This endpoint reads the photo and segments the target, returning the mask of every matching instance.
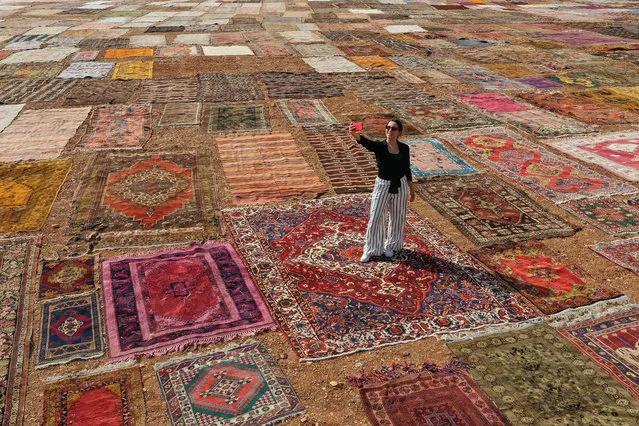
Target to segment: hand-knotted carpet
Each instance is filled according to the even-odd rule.
[[[78,84],[78,79],[27,79],[22,78],[7,80],[0,84],[0,102],[8,104],[23,103],[47,102],[65,99],[67,91],[69,91]]]
[[[99,312],[99,306],[96,293],[78,296],[60,298],[50,301],[42,302],[40,342],[37,364],[38,368],[59,364],[63,364],[78,359],[89,359],[102,356],[104,352],[102,329]]]
[[[498,127],[458,132],[440,133],[439,136],[453,144],[459,150],[511,179],[518,182],[542,196],[559,203],[582,198],[637,193],[637,189],[630,185],[601,175],[575,162],[565,159],[550,152],[540,146],[527,141],[517,134],[506,129]]]
[[[629,309],[606,316],[559,328],[558,332],[573,344],[585,355],[605,370],[615,379],[628,389],[634,396],[639,398],[639,366],[637,362],[637,351],[639,347],[639,309],[636,304]]]
[[[163,106],[162,113],[157,125],[159,127],[190,126],[196,126],[200,124],[201,118],[200,119],[201,111],[201,103],[192,102],[190,103],[168,103]]]
[[[185,46],[180,45],[176,46],[161,46],[156,48],[155,57],[177,57],[196,56],[198,55],[198,51],[196,46]]]
[[[443,71],[452,76],[468,83],[478,85],[484,90],[492,90],[496,91],[509,90],[522,90],[525,86],[518,82],[507,78],[499,74],[484,68],[467,68],[444,68]]]
[[[321,100],[280,100],[276,103],[287,120],[292,126],[302,126],[307,127],[332,125],[333,124],[338,124],[338,122]]]
[[[28,340],[31,317],[29,303],[30,288],[36,260],[36,240],[32,237],[0,239],[0,310],[3,314],[2,328],[0,342],[0,409],[2,424],[10,425],[22,423],[23,406],[27,385],[27,371],[30,342]]]
[[[0,232],[13,232],[36,231],[41,228],[48,215],[52,205],[71,167],[71,159],[61,160],[30,162],[23,162],[15,164],[0,164]]]
[[[497,122],[472,110],[458,105],[446,99],[435,99],[426,101],[408,101],[382,104],[383,107],[395,113],[399,118],[413,123],[425,131],[453,129],[460,129],[478,127],[483,127],[497,124]]]
[[[198,97],[198,81],[194,78],[181,78],[177,79],[156,79],[142,82],[142,89],[139,100],[140,103],[153,103],[192,102],[196,102]]]
[[[426,84],[426,82],[408,71],[401,69],[395,69],[390,71],[390,75],[391,75],[403,83],[419,85]]]
[[[350,60],[361,67],[367,69],[383,69],[396,68],[397,64],[381,56],[357,56],[355,57],[350,57]]]
[[[105,59],[119,59],[133,57],[148,57],[153,56],[154,51],[153,48],[124,48],[120,49],[107,49],[104,56]]]
[[[564,209],[586,222],[610,235],[619,235],[629,233],[635,233],[639,232],[639,207],[613,198],[599,198],[597,199],[588,199],[572,201],[561,205]]]
[[[14,105],[0,105],[0,133],[15,119],[24,107],[24,104],[18,104]]]
[[[572,94],[591,101],[610,105],[614,107],[628,110],[639,114],[639,98],[630,95],[628,88],[619,89],[613,88],[607,88],[605,89],[582,91],[572,93]]]
[[[17,64],[37,62],[56,62],[63,61],[68,56],[78,51],[80,49],[73,47],[48,47],[48,48],[28,50],[19,51],[14,53],[6,58],[0,61],[0,65],[11,64]]]
[[[229,74],[218,73],[214,74],[198,74],[199,84],[198,100],[205,102],[234,102],[256,100],[263,100],[264,96],[260,88],[254,75],[250,74]]]
[[[113,72],[112,79],[128,80],[135,79],[151,79],[153,72],[153,61],[133,61],[129,62],[117,63]]]
[[[549,142],[549,145],[569,155],[585,162],[593,163],[604,168],[614,174],[630,181],[639,181],[639,132],[626,132],[620,133],[607,134],[584,138],[565,139]]]
[[[128,255],[104,260],[102,270],[105,313],[109,344],[109,357],[114,360],[131,359],[140,354],[156,355],[182,349],[190,344],[216,342],[254,334],[261,331],[274,329],[273,321],[256,287],[238,255],[229,243],[209,243],[180,249],[160,251],[139,256]]]
[[[603,370],[560,337],[556,331],[547,325],[539,325],[522,330],[460,342],[447,344],[449,348],[466,363],[471,365],[470,375],[512,423],[518,425],[535,425],[548,424],[629,425],[636,424],[639,419],[639,402]]]
[[[151,136],[150,118],[151,112],[148,105],[112,105],[96,107],[93,111],[90,121],[89,131],[82,139],[82,146],[87,149],[95,150],[112,149],[141,149]]]
[[[342,90],[327,77],[316,72],[298,73],[274,72],[263,72],[257,74],[258,78],[267,88],[269,98],[276,99],[314,99],[343,96]]]
[[[92,257],[85,257],[81,258],[73,258],[61,260],[44,260],[39,284],[38,295],[41,299],[61,296],[93,290],[97,281],[96,276],[95,259]]]
[[[406,102],[409,100],[414,102],[427,101],[431,100],[417,88],[403,84],[396,79],[390,76],[379,74],[365,73],[359,74],[342,74],[332,75],[331,79],[348,91],[353,93],[359,98],[364,101],[379,102],[387,103],[394,102]]]
[[[124,105],[133,103],[140,91],[141,82],[134,80],[68,80],[78,83],[67,91],[65,95],[65,105],[72,106],[99,105]]]
[[[262,343],[250,341],[240,346],[233,346],[208,354],[168,361],[155,366],[158,380],[167,406],[167,411],[172,425],[196,425],[200,426],[228,424],[239,425],[271,425],[303,413],[305,409],[291,384],[268,349]]]
[[[251,48],[257,56],[296,56],[295,52],[291,46],[285,43],[263,42],[265,43],[251,43],[250,46]]]
[[[469,175],[477,173],[477,170],[468,164],[452,152],[438,140],[434,138],[418,138],[414,139],[405,139],[401,141],[410,146],[411,164],[411,170],[413,177],[417,179],[451,175]]]
[[[348,196],[313,200],[289,206],[268,206],[222,210],[223,218],[246,262],[251,267],[276,318],[294,349],[303,359],[314,360],[328,358],[396,343],[420,339],[430,335],[527,320],[536,315],[499,278],[489,273],[470,257],[461,251],[427,222],[410,211],[406,231],[406,250],[397,254],[393,261],[382,261],[364,264],[359,262],[368,220],[370,198],[365,196]]]
[[[140,368],[135,367],[116,370],[112,369],[87,372],[47,384],[44,391],[43,402],[43,418],[42,425],[47,426],[54,426],[72,424],[84,424],[133,426],[146,424],[146,412],[143,388],[143,382]]]
[[[558,254],[553,252],[540,242],[532,240],[527,242],[498,245],[469,252],[513,285],[522,295],[528,299],[545,314],[554,314],[565,310],[589,305],[602,300],[612,299],[621,295],[617,292],[599,287],[596,281],[577,265],[568,261]]]
[[[590,248],[602,256],[621,266],[630,270],[639,276],[639,237],[599,243],[589,246]]]
[[[293,46],[294,48],[301,56],[306,57],[334,56],[341,56],[346,55],[338,47],[326,44],[298,44]]]
[[[226,104],[220,103],[210,104],[206,104],[204,110],[202,119],[205,132],[211,134],[261,133],[270,133],[270,122],[269,118],[268,105],[262,102],[245,102],[243,103]]]
[[[85,78],[106,78],[115,64],[108,62],[73,62],[57,77],[60,78],[66,79]]]
[[[324,128],[305,128],[304,133],[307,140],[314,148],[335,192],[339,194],[346,193],[370,191],[374,186],[377,170],[374,154],[359,146],[349,134],[346,126],[329,126]],[[389,123],[386,118],[384,124]]]
[[[499,179],[488,175],[483,174],[475,176],[443,181],[433,181],[416,185],[417,192],[424,198],[441,214],[448,219],[462,232],[480,247],[517,240],[533,238],[546,238],[573,235],[577,229],[562,219],[548,212],[532,200],[522,191],[518,190]]]
[[[234,204],[239,205],[283,201],[288,197],[301,195],[314,196],[325,192],[329,189],[323,184],[301,154],[294,139],[289,133],[254,136],[236,136],[216,139],[225,175],[230,188]]]
[[[548,90],[553,90],[562,89],[563,85],[560,84],[542,77],[523,77],[516,80],[520,82],[537,89]]]
[[[434,65],[432,61],[429,60],[423,56],[415,54],[404,54],[400,55],[395,55],[389,56],[389,59],[397,64],[402,67],[413,70],[418,69],[432,69]]]

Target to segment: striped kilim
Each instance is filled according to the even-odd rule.
[[[303,157],[298,148],[293,137],[289,133],[254,136],[240,136],[216,139],[220,154],[225,174],[227,178],[235,204],[240,205],[281,201],[290,196],[309,195],[314,196],[326,192],[327,188],[319,179]]]
[[[77,84],[79,80],[71,79],[55,79],[51,80],[33,79],[15,79],[8,81],[0,86],[0,103],[29,103],[53,101],[62,98],[66,92]]]
[[[151,80],[142,82],[142,90],[139,101],[141,103],[160,103],[183,102],[196,102],[198,93],[198,82],[196,79],[185,78],[181,79]]]

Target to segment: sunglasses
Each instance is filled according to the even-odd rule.
[[[398,130],[398,127],[390,126],[386,125],[388,126],[385,126],[386,131],[387,130],[396,131]]]

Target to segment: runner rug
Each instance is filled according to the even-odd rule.
[[[29,339],[29,328],[31,324],[31,317],[29,303],[30,288],[36,260],[36,240],[32,237],[0,239],[0,311],[4,312],[2,324],[2,339],[0,339],[0,360],[2,364],[0,371],[0,413],[2,413],[2,423],[9,425],[22,423],[23,408],[27,385],[28,351],[30,346]]]
[[[128,255],[104,260],[102,270],[105,313],[109,344],[109,355],[112,360],[132,359],[141,354],[157,355],[182,349],[191,344],[218,342],[274,329],[274,324],[269,312],[242,261],[231,245],[227,243],[211,243],[182,249],[160,251],[139,256]]]
[[[49,213],[53,203],[71,167],[71,159],[7,164],[0,164],[0,233],[12,232],[37,231],[41,228]]]
[[[413,123],[425,131],[459,129],[488,126],[497,124],[496,121],[469,109],[460,106],[446,99],[437,99],[433,100],[419,102],[407,101],[395,103],[383,103],[383,107],[395,113],[399,118]]]
[[[303,129],[308,142],[314,147],[335,192],[339,194],[343,193],[362,192],[369,191],[373,188],[377,174],[374,155],[357,144],[349,134],[346,126],[332,126],[323,128]]]
[[[133,367],[119,370],[111,369],[102,369],[91,372],[84,372],[80,374],[47,384],[44,391],[43,412],[42,425],[47,426],[55,426],[65,424],[80,424],[131,425],[146,424],[146,412],[141,371],[139,367]]]
[[[582,220],[610,235],[619,235],[629,233],[635,233],[639,232],[639,205],[635,205],[612,198],[601,198],[597,199],[590,199],[571,201],[560,206]]]
[[[81,143],[84,148],[96,150],[105,149],[141,149],[146,141],[151,137],[150,117],[151,111],[147,105],[110,105],[95,108],[90,119],[89,131],[83,138]]]
[[[621,266],[630,270],[639,276],[639,237],[632,238],[600,243],[588,246],[593,250],[602,256]]]
[[[606,316],[559,328],[558,332],[575,346],[585,355],[605,370],[616,380],[628,389],[635,397],[639,398],[639,370],[636,353],[639,346],[639,307],[635,305],[629,309]]]
[[[263,344],[250,341],[240,346],[232,346],[212,353],[169,361],[155,366],[160,388],[167,406],[167,413],[173,425],[191,424],[204,425],[239,424],[246,425],[270,425],[302,414],[305,410],[293,387],[272,355]]]
[[[198,76],[199,82],[198,100],[205,102],[234,102],[256,100],[263,100],[264,96],[259,86],[255,77],[251,74],[229,74],[218,73],[214,74],[201,74]]]
[[[402,141],[410,146],[411,162],[411,170],[413,177],[417,179],[451,175],[469,175],[477,173],[476,169],[469,165],[459,157],[453,153],[437,139],[433,138],[418,138],[416,139],[403,139]]]
[[[636,193],[637,189],[629,184],[601,175],[577,163],[554,154],[540,146],[527,141],[517,134],[506,129],[499,127],[438,134],[462,152],[533,191],[555,202],[560,203],[581,198]]]
[[[548,212],[530,198],[522,191],[518,190],[499,179],[485,174],[449,180],[432,181],[415,185],[418,193],[425,199],[441,214],[448,219],[462,232],[480,247],[517,240],[538,239],[573,235],[577,229],[562,219]]]
[[[511,422],[518,425],[565,424],[636,424],[639,414],[639,402],[626,390],[603,370],[560,337],[558,333],[547,325],[539,325],[522,330],[455,343],[447,344],[453,353],[471,366],[470,375]]]
[[[391,261],[361,264],[360,259],[369,213],[369,196],[347,196],[313,200],[289,206],[266,206],[222,210],[223,218],[243,257],[254,273],[280,327],[302,359],[317,360],[417,339],[439,333],[447,333],[492,325],[524,321],[536,316],[500,279],[484,270],[480,265],[450,242],[431,225],[413,213],[409,213],[406,234],[406,250],[401,252]]]
[[[38,297],[43,299],[90,291],[94,289],[96,284],[96,276],[95,259],[92,257],[82,257],[59,260],[46,260],[42,262],[42,270],[39,282]]]
[[[316,72],[298,73],[267,72],[267,73],[257,73],[258,78],[267,88],[269,98],[274,99],[314,99],[343,96],[342,91],[327,77]]]
[[[254,136],[238,136],[216,139],[225,175],[233,197],[233,204],[240,205],[281,201],[292,196],[316,196],[329,190],[320,180],[301,154],[294,139],[289,133]]]
[[[549,249],[540,242],[532,241],[520,243],[512,243],[471,251],[470,253],[509,282],[524,296],[545,314],[550,315],[565,310],[593,304],[598,301],[605,300],[621,296],[618,292],[599,287],[597,282],[582,269]]]
[[[172,79],[150,80],[142,82],[142,89],[139,100],[140,103],[154,103],[189,102],[196,102],[198,94],[198,81],[194,78],[183,78],[181,79]]]

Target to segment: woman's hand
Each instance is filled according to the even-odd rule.
[[[361,123],[351,123],[349,126],[349,132],[351,136],[352,137],[357,141],[359,142],[360,138],[360,137],[359,133],[363,130],[362,127]]]

